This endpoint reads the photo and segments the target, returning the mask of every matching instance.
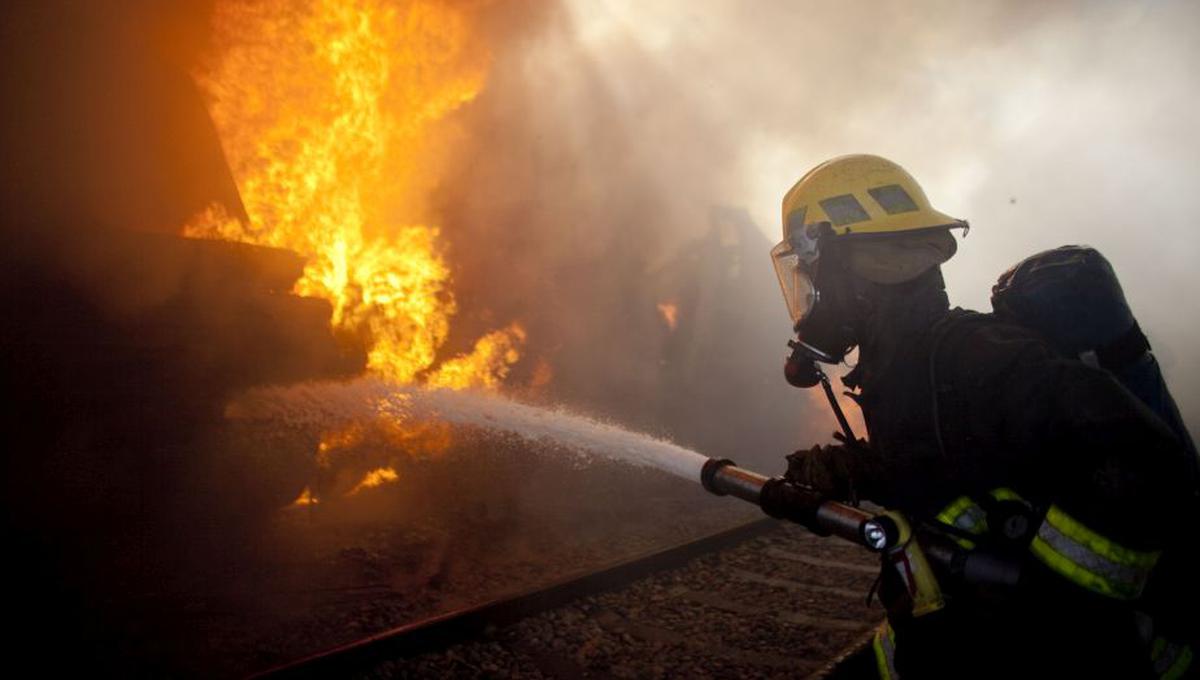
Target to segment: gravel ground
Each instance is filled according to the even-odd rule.
[[[811,536],[799,528],[781,525],[778,530],[729,549],[693,560],[683,568],[649,577],[622,589],[595,596],[491,632],[486,640],[458,645],[439,651],[379,665],[364,676],[370,678],[419,678],[442,677],[483,678],[791,678],[807,676],[866,634],[883,617],[879,607],[867,608],[864,597],[874,579],[876,559],[852,546]]]
[[[97,670],[115,676],[240,677],[429,616],[504,597],[715,532],[761,516],[755,507],[706,494],[700,487],[656,471],[601,461],[583,461],[555,450],[535,451],[467,451],[401,468],[399,482],[317,507],[290,507],[261,523],[232,530],[224,525],[209,532],[187,530],[183,551],[136,552],[131,564],[111,561],[81,572],[94,575],[79,588],[94,595],[89,609],[95,613]]]
[[[292,508],[238,531],[187,532],[186,551],[164,557],[142,552],[134,568],[114,562],[80,589],[100,594],[90,607],[96,613],[98,673],[119,676],[240,677],[427,617],[519,593],[759,518],[758,509],[730,498],[718,498],[664,473],[595,460],[583,462],[557,451],[515,451],[469,451],[400,469],[399,482],[316,508]],[[745,546],[698,559],[685,568],[523,622],[482,641],[377,669],[378,677],[792,677],[817,666],[882,615],[861,605],[872,578],[872,558],[854,547],[786,528]]]

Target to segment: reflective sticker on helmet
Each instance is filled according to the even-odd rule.
[[[896,214],[916,211],[919,209],[909,194],[899,185],[894,184],[869,189],[868,192],[875,201],[889,214]]]
[[[819,202],[821,206],[834,224],[838,226],[842,226],[869,220],[870,216],[852,193],[829,198]]]

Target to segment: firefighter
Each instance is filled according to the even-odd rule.
[[[945,606],[919,617],[913,614],[912,596],[890,570],[884,570],[878,592],[889,618],[875,640],[875,664],[882,677],[1179,677],[1188,670],[1196,634],[1190,603],[1167,587],[1195,577],[1157,579],[1160,562],[1186,563],[1196,517],[1194,471],[1172,431],[1104,370],[1058,352],[1033,330],[991,315],[950,308],[940,268],[957,250],[953,231],[968,225],[933,209],[918,183],[900,166],[877,156],[857,155],[831,159],[802,176],[783,200],[784,240],[770,252],[798,338],[794,360],[839,364],[856,347],[858,363],[842,378],[865,417],[867,441],[815,447],[789,456],[788,478],[836,500],[866,499],[902,512],[913,521],[943,527],[965,548],[994,550],[1021,562],[1018,586],[997,593],[943,583]]]

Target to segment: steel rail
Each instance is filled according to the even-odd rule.
[[[417,655],[481,637],[489,628],[506,626],[533,615],[560,607],[579,599],[624,586],[655,573],[679,568],[695,558],[731,547],[769,532],[779,525],[774,519],[763,518],[706,536],[615,563],[598,570],[560,580],[549,585],[474,606],[452,611],[398,627],[251,675],[251,679],[272,679],[344,677],[383,661]]]

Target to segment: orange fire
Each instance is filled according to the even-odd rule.
[[[378,468],[367,473],[364,477],[347,495],[355,495],[365,489],[374,488],[384,484],[394,482],[399,479],[398,473],[392,467],[385,467],[383,468]]]
[[[186,224],[184,234],[287,248],[305,255],[309,261],[294,293],[330,300],[334,331],[366,345],[369,372],[400,382],[452,388],[497,388],[520,357],[526,331],[517,323],[481,336],[471,353],[438,362],[438,352],[447,340],[457,307],[451,287],[451,270],[439,245],[439,228],[426,201],[460,135],[451,113],[476,98],[484,86],[490,59],[476,28],[478,5],[440,0],[220,0],[214,12],[213,47],[218,57],[197,76],[244,203],[248,220],[235,219],[216,205]],[[350,452],[401,447],[414,457],[446,450],[451,442],[446,426],[387,421],[364,426],[358,422],[324,434],[315,456],[322,470]],[[399,478],[392,466],[369,470],[349,495]],[[319,497],[306,488],[296,505],[315,505]]]
[[[309,487],[306,486],[300,494],[300,496],[291,504],[296,507],[304,507],[314,505],[318,505],[320,502],[318,498],[314,496]]]
[[[451,271],[438,242],[439,234],[426,200],[458,133],[449,114],[473,100],[483,88],[490,57],[480,46],[473,4],[428,0],[222,0],[214,12],[214,42],[218,58],[198,77],[246,208],[248,222],[232,218],[218,207],[210,208],[184,227],[188,236],[249,242],[296,250],[310,259],[294,292],[331,301],[334,329],[366,343],[369,371],[403,383],[423,382],[440,387],[496,387],[519,358],[525,333],[517,323],[480,338],[473,352],[435,365],[457,307],[451,288]]]

